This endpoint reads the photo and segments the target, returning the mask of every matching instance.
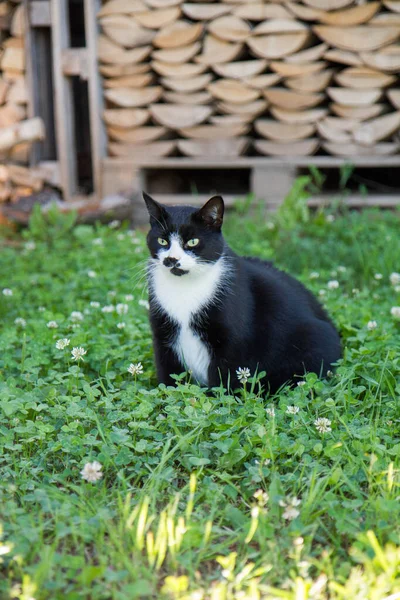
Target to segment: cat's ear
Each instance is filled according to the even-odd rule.
[[[165,221],[166,216],[166,212],[164,207],[153,199],[153,198],[143,191],[142,194],[148,211],[150,216],[150,224],[153,224],[155,222],[162,223],[160,222]]]
[[[208,200],[204,206],[195,213],[196,220],[200,220],[209,227],[217,230],[221,229],[223,223],[224,207],[224,202],[221,196],[214,196],[209,200]]]

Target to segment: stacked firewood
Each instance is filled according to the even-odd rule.
[[[43,139],[44,129],[41,119],[35,118],[27,120],[28,88],[26,80],[25,63],[26,59],[24,45],[25,23],[25,10],[22,2],[15,1],[11,2],[6,1],[0,2],[0,143],[0,202],[11,201],[40,190],[43,185],[43,181],[36,172],[29,169],[25,166],[28,162],[31,145],[33,141]]]
[[[109,155],[117,157],[157,157],[171,155],[235,157],[248,152],[274,156],[307,155],[319,152],[342,156],[394,154],[399,151],[400,105],[399,78],[400,68],[400,0],[379,0],[367,2],[352,0],[275,0],[271,1],[225,0],[209,3],[193,2],[183,3],[179,0],[106,0],[98,15],[102,32],[99,39],[98,54],[103,79],[106,108],[103,115],[107,130]]]

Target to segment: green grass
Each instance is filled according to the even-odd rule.
[[[259,210],[251,218],[244,202],[227,218],[226,236],[236,251],[270,258],[300,279],[321,298],[342,333],[345,354],[334,375],[325,382],[309,373],[303,385],[266,399],[255,377],[233,395],[220,388],[210,397],[184,375],[177,377],[177,388],[157,387],[147,313],[144,268],[147,255],[144,233],[103,227],[73,226],[73,221],[51,214],[47,222],[36,214],[29,231],[2,242],[0,258],[0,527],[0,598],[50,600],[163,598],[220,600],[260,598],[370,600],[400,597],[400,322],[390,309],[400,305],[400,288],[389,280],[391,274],[400,271],[400,214],[376,212],[310,215],[291,197],[273,221]],[[91,484],[80,476],[86,463],[96,461],[102,465],[102,479]],[[82,346],[87,352],[82,361],[72,361],[71,349]],[[144,372],[133,377],[127,370],[131,363],[142,363]],[[322,434],[313,423],[321,417],[331,430]],[[56,341],[67,337],[71,343],[63,349],[56,349]],[[102,312],[102,307],[119,305],[118,312]],[[327,286],[331,280],[339,281],[336,290]],[[377,321],[376,329],[367,328],[368,321]],[[1,293],[3,288],[12,290],[12,296]]]

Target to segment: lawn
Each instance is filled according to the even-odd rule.
[[[148,317],[145,269],[147,254],[144,231],[131,231],[125,226],[73,226],[73,220],[52,213],[46,220],[36,213],[27,232],[0,240],[0,598],[27,600],[122,600],[170,598],[184,600],[307,599],[380,600],[400,597],[400,313],[400,212],[349,212],[337,209],[310,214],[293,195],[275,217],[265,216],[259,207],[250,214],[244,201],[226,218],[225,235],[235,251],[271,259],[305,283],[326,307],[343,335],[344,357],[326,382],[309,373],[302,384],[267,398],[254,376],[233,394],[216,388],[212,395],[190,382],[190,375],[178,374],[175,387],[157,386]]]

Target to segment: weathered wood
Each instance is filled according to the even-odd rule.
[[[297,77],[293,77],[287,78],[285,83],[289,88],[299,92],[306,93],[323,92],[329,84],[333,75],[333,69],[326,69],[326,70]]]
[[[154,86],[152,87],[132,89],[128,88],[111,89],[105,90],[104,94],[105,98],[114,104],[121,107],[130,108],[145,106],[156,101],[161,97],[162,91],[162,86]]]
[[[108,126],[107,131],[112,140],[129,144],[139,144],[152,142],[160,139],[167,133],[167,129],[165,127],[151,126],[147,126],[137,127],[130,129],[112,126]]]
[[[219,79],[213,83],[209,84],[207,88],[210,93],[217,99],[233,103],[243,104],[247,104],[258,99],[261,93],[256,89],[252,89],[236,79]]]
[[[152,104],[149,108],[150,113],[154,121],[173,130],[181,129],[183,127],[192,127],[200,124],[207,120],[213,111],[211,107],[207,106],[196,106],[173,104]]]
[[[238,124],[236,125],[231,125],[227,127],[212,125],[202,125],[194,127],[184,128],[180,129],[179,132],[183,137],[198,139],[208,139],[212,140],[230,138],[235,138],[244,135],[248,132],[249,128],[246,124]]]
[[[264,91],[265,98],[272,104],[281,108],[292,110],[300,110],[313,107],[319,104],[324,100],[324,95],[315,93],[313,94],[309,93],[307,94],[279,88],[271,88]]]
[[[159,31],[153,41],[154,45],[163,49],[172,49],[187,46],[197,41],[201,35],[203,30],[203,23],[190,24],[184,21],[176,21],[175,23],[164,28]]]
[[[389,138],[400,129],[400,110],[377,118],[366,123],[360,124],[354,131],[353,135],[355,142],[365,145],[375,145],[381,141]]]
[[[254,122],[255,131],[260,134],[262,137],[277,141],[287,142],[300,140],[312,136],[315,132],[315,125],[311,123],[297,124],[291,124],[279,122],[271,119],[261,119]]]
[[[313,32],[324,41],[337,48],[354,52],[367,52],[378,49],[396,40],[400,37],[400,27],[375,27],[369,26],[339,27],[321,25],[313,27]]]
[[[40,118],[36,118],[19,122],[11,126],[0,129],[0,151],[5,151],[10,149],[14,146],[21,143],[44,139],[43,138],[45,134],[43,122]]]
[[[259,74],[267,68],[268,62],[264,59],[241,61],[211,65],[214,72],[223,77],[234,79],[243,79],[247,77],[251,77]]]
[[[31,27],[50,27],[51,23],[50,0],[34,0],[28,3],[29,18],[29,22]]]
[[[386,87],[396,82],[396,77],[365,67],[353,67],[346,69],[335,75],[335,78],[338,83],[343,86],[358,89],[366,89]]]
[[[203,52],[194,58],[195,62],[211,66],[217,63],[228,63],[237,59],[242,52],[243,48],[243,45],[239,43],[230,43],[226,41],[218,39],[218,38],[208,33],[204,39],[203,44]]]
[[[272,34],[254,37],[247,40],[247,44],[252,52],[258,57],[270,59],[278,59],[287,56],[300,50],[304,47],[309,39],[310,35],[309,30],[294,33],[278,34]]]
[[[315,123],[319,121],[324,118],[328,114],[328,110],[324,108],[315,109],[298,111],[285,109],[275,106],[271,106],[270,109],[271,114],[276,118],[286,123],[296,124],[301,123]]]
[[[64,75],[73,76],[78,76],[82,79],[87,80],[88,78],[88,53],[86,48],[65,48],[62,52],[61,61],[62,59],[62,71]]]
[[[387,105],[383,104],[372,104],[368,106],[351,106],[335,103],[331,103],[330,108],[333,113],[341,117],[354,119],[361,120],[365,120],[373,118],[381,114],[387,109]]]
[[[308,140],[292,141],[288,143],[273,141],[255,140],[254,144],[256,149],[262,154],[277,156],[301,156],[310,155],[316,152],[319,146],[319,139],[310,139]]]
[[[150,112],[146,109],[107,109],[103,111],[103,118],[106,124],[111,126],[131,128],[140,126],[146,123],[150,117]]]
[[[340,88],[329,87],[326,91],[330,97],[335,102],[347,106],[370,106],[379,100],[382,96],[382,89],[362,89]]]
[[[194,157],[216,156],[235,157],[239,156],[244,153],[245,150],[249,143],[249,139],[244,137],[238,137],[234,138],[227,138],[207,140],[199,139],[194,139],[178,140],[177,144],[179,149],[183,154]]]

